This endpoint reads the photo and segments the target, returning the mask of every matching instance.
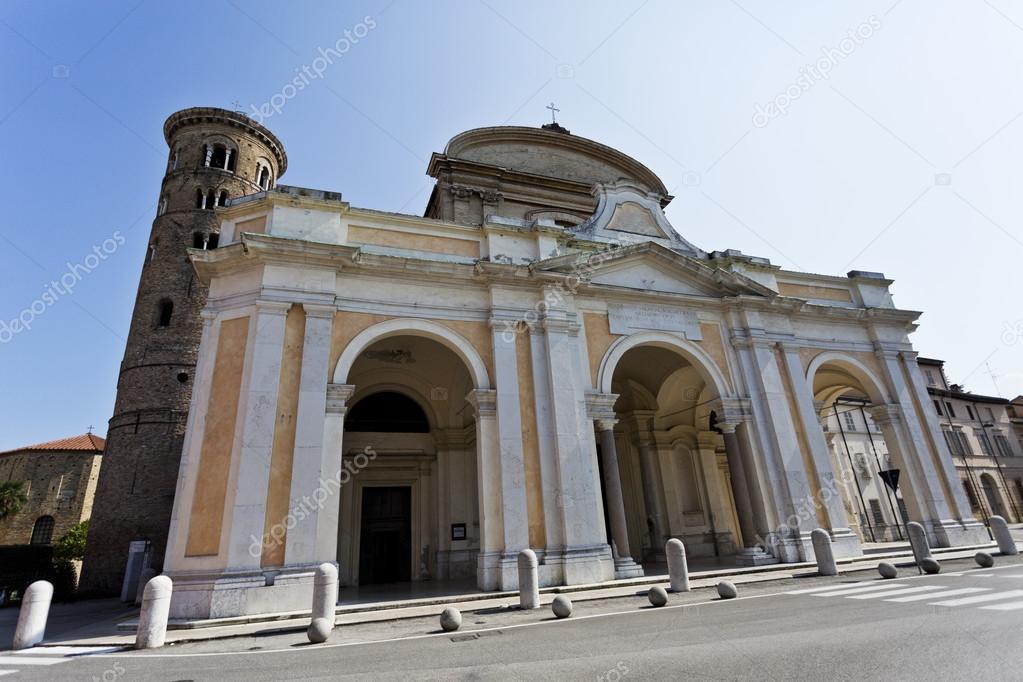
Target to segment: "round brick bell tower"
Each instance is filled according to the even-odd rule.
[[[131,541],[149,541],[149,566],[162,568],[202,326],[200,315],[208,294],[197,279],[187,254],[187,248],[217,248],[219,225],[216,208],[236,198],[270,189],[287,168],[284,146],[268,129],[241,113],[217,108],[197,107],[176,112],[167,119],[163,129],[170,153],[138,288],[126,348],[119,375],[114,412],[109,425],[89,531],[81,585],[82,593],[115,594],[121,591]]]

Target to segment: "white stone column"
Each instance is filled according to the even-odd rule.
[[[711,525],[715,536],[715,542],[720,555],[729,555],[734,553],[739,545],[738,528],[732,533],[733,521],[732,511],[725,503],[727,499],[719,466],[716,442],[716,435],[712,432],[706,431],[698,434],[698,456],[704,482]]]
[[[984,525],[973,516],[965,491],[960,483],[952,457],[937,421],[930,413],[931,399],[917,361],[918,353],[910,351],[902,351],[899,355],[905,370],[908,387],[915,395],[917,404],[927,411],[925,414],[916,414],[923,429],[937,450],[936,466],[939,474],[947,483],[952,499],[948,501],[951,512],[954,508],[953,518],[959,521],[958,528],[956,524],[946,525],[944,532],[951,544],[983,543],[987,541],[988,536]]]
[[[748,341],[734,342],[743,369],[744,377],[754,405],[753,416],[760,441],[765,449],[763,459],[774,507],[773,515],[778,521],[765,538],[771,544],[773,553],[783,562],[803,561],[812,556],[810,533],[817,524],[813,513],[814,501],[799,441],[789,406],[786,384],[776,356],[775,343],[768,339],[754,338]],[[740,433],[740,447],[745,442]]]
[[[544,382],[551,392],[546,402],[550,409],[551,440],[557,465],[564,533],[564,547],[548,553],[547,562],[556,561],[563,566],[565,584],[576,584],[608,580],[614,576],[614,564],[607,541],[603,521],[603,509],[599,495],[600,483],[592,424],[587,414],[585,390],[579,376],[582,359],[578,341],[578,326],[566,318],[565,310],[551,309],[543,321],[547,375]]]
[[[517,589],[517,568],[511,571],[517,559],[512,557],[512,568],[504,559],[503,507],[501,473],[501,457],[497,421],[497,391],[488,389],[475,389],[468,394],[467,399],[473,407],[476,424],[476,436],[480,534],[480,550],[477,563],[477,580],[479,588],[486,591],[499,590]]]
[[[286,565],[315,565],[337,561],[337,528],[340,497],[341,438],[331,433],[332,441],[327,441],[328,382],[332,323],[336,310],[334,306],[305,304],[305,327],[296,424],[295,447],[292,469],[289,509],[299,509],[307,499],[313,500],[313,512],[287,532],[285,555]]]
[[[516,346],[517,334],[504,333],[506,327],[500,320],[492,319],[490,324],[493,344],[498,439],[500,456],[500,474],[503,505],[503,550],[507,553],[513,553],[516,562],[519,550],[529,547],[529,525],[524,460]]]
[[[653,526],[653,538],[651,538],[651,554],[654,559],[664,558],[664,547],[669,535],[668,520],[662,475],[657,447],[652,438],[652,413],[636,411],[632,414],[635,418],[636,446],[638,452],[645,511]]]
[[[554,419],[551,402],[552,393],[547,354],[545,330],[539,325],[529,324],[528,329],[531,352],[534,390],[533,396],[537,423],[537,429],[547,551],[556,548],[564,551],[566,534],[565,529],[564,509],[570,502],[564,495],[560,480],[555,439]]]
[[[225,519],[230,519],[228,528],[227,565],[230,570],[260,570],[261,556],[249,551],[255,540],[263,538],[273,438],[275,423],[286,317],[291,304],[272,301],[256,301],[253,321],[254,329],[250,331],[251,352],[242,385],[240,451],[234,487],[233,509],[225,514]]]
[[[829,450],[820,422],[811,387],[806,380],[798,348],[786,345],[782,347],[788,378],[794,394],[792,398],[797,414],[793,416],[798,420],[812,459],[813,468],[816,472],[820,494],[815,501],[814,508],[823,510],[828,521],[833,553],[837,557],[860,556],[862,552],[858,538],[849,526],[842,500],[842,483],[836,478]]]
[[[601,419],[596,422],[600,437],[604,491],[612,533],[612,548],[614,552],[616,578],[638,577],[642,575],[642,569],[635,563],[630,555],[626,516],[614,431],[615,419]]]
[[[942,547],[986,541],[988,537],[982,525],[966,512],[961,518],[955,507],[960,499],[964,509],[970,509],[953,470],[950,478],[945,476],[943,459],[951,469],[952,459],[940,432],[928,434],[928,416],[918,414],[914,394],[915,358],[912,369],[906,370],[905,361],[898,352],[879,348],[875,353],[883,368],[895,409],[880,410],[870,409],[871,416],[886,422],[881,425],[893,459],[906,469],[910,479],[903,493],[912,516],[915,515],[912,506],[917,507],[918,520],[925,526],[931,546]],[[894,453],[889,438],[890,433],[899,443],[898,452]],[[920,404],[930,407],[930,399],[926,398]]]

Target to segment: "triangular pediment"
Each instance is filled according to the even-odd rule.
[[[740,295],[776,296],[775,292],[740,274],[712,267],[698,259],[673,250],[654,242],[649,241],[624,247],[611,247],[605,251],[573,253],[534,263],[533,270],[537,272],[555,272],[574,275],[590,285],[687,296],[718,297]]]

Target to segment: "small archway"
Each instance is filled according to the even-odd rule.
[[[37,545],[48,545],[52,543],[55,522],[53,516],[45,515],[39,517],[34,524],[30,542],[30,544]]]

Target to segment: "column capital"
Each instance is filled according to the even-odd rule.
[[[577,336],[581,325],[566,319],[556,318],[551,318],[545,316],[540,324],[544,331],[555,333],[564,333],[570,336]]]
[[[585,396],[585,400],[587,412],[587,417],[594,420],[613,420],[617,421],[617,416],[614,410],[614,405],[619,396],[618,394],[604,393],[593,391],[588,391]]]
[[[259,299],[255,301],[255,308],[258,314],[263,315],[275,315],[286,316],[293,303],[282,301],[276,301]]]
[[[326,412],[329,413],[345,415],[347,409],[347,402],[355,392],[355,385],[343,384],[327,384]]]
[[[618,422],[618,420],[613,418],[601,418],[596,420],[596,424],[599,431],[613,431],[615,426]]]
[[[737,428],[741,422],[717,422],[716,427],[725,435],[734,434]]]
[[[208,325],[214,321],[218,315],[218,311],[206,308],[200,312],[200,316],[204,324]]]
[[[902,410],[899,404],[892,403],[867,407],[866,410],[877,425],[881,427],[897,423],[902,419]]]
[[[326,304],[305,303],[301,304],[307,317],[322,318],[331,318],[336,314],[337,310],[335,306]]]
[[[487,418],[492,418],[496,417],[497,405],[497,394],[496,390],[490,389],[475,389],[466,394],[466,400],[473,406],[476,419]]]
[[[718,426],[724,423],[736,424],[751,421],[753,417],[751,405],[751,400],[747,398],[723,398],[719,400],[717,405],[712,406],[712,409],[720,408],[720,413],[718,416]]]

